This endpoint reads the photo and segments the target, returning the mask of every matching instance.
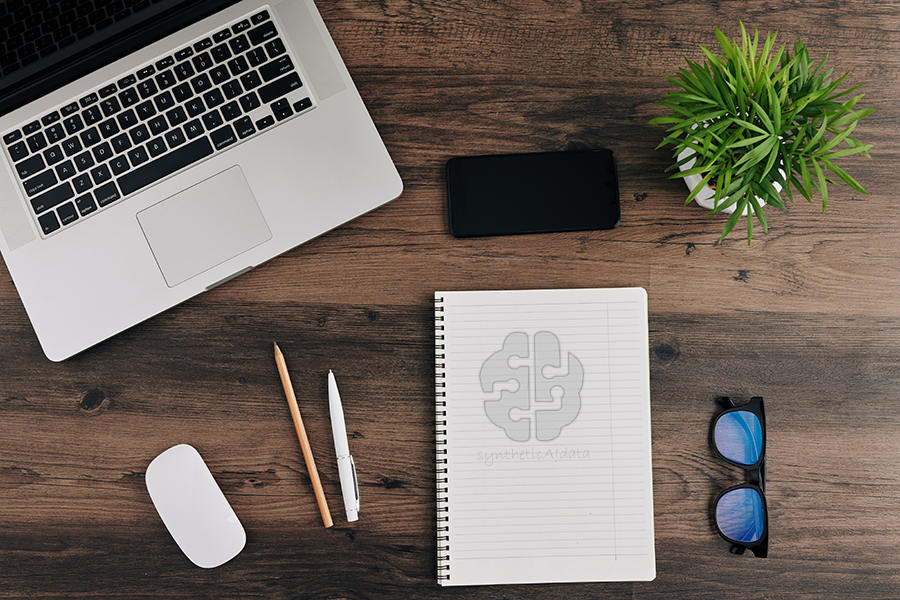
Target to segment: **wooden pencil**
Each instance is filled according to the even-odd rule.
[[[303,423],[292,384],[288,372],[284,357],[276,342],[274,348],[276,362],[295,427],[300,443],[302,452],[310,475],[315,495],[325,528],[331,527],[333,523],[315,463],[311,448]]]

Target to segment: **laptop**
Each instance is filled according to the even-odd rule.
[[[0,5],[0,250],[47,358],[61,361],[399,196],[403,184],[312,0],[63,0],[7,0]]]

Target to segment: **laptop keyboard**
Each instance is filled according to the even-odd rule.
[[[236,21],[63,105],[34,121],[3,135],[3,142],[42,233],[46,236],[68,227],[189,166],[228,149],[315,106],[297,71],[296,62],[266,9]]]

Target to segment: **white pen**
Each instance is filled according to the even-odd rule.
[[[348,521],[358,521],[359,495],[355,466],[350,453],[341,400],[333,373],[329,370],[328,378],[329,406],[340,480],[343,498]]]

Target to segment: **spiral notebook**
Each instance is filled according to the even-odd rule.
[[[435,293],[438,553],[438,581],[442,586],[468,585],[652,580],[655,576],[652,490],[647,295],[642,288],[440,292]]]

